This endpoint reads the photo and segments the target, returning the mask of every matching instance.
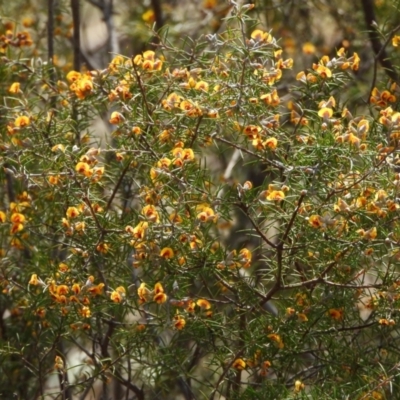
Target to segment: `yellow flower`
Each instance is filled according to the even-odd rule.
[[[161,304],[166,302],[167,300],[167,296],[164,292],[164,290],[161,283],[159,282],[155,284],[154,292],[154,296],[153,299],[156,303]]]
[[[258,29],[255,29],[251,34],[251,38],[257,42],[264,42],[264,41],[269,43],[272,42],[272,36],[268,33]]]
[[[126,293],[126,291],[124,287],[120,286],[121,287],[118,287],[111,293],[110,298],[113,302],[117,303],[121,303],[125,297]]]
[[[29,285],[37,286],[41,284],[43,284],[43,283],[37,276],[37,274],[32,274],[31,278],[29,282]]]
[[[211,305],[209,301],[205,299],[198,299],[196,303],[197,305],[198,306],[203,309],[207,310],[211,309]]]
[[[315,228],[321,228],[325,225],[324,224],[321,217],[318,215],[313,215],[309,217],[308,221],[311,226]]]
[[[82,74],[76,71],[71,71],[67,74],[66,79],[71,83],[75,82],[79,80]]]
[[[279,334],[271,333],[273,334],[269,334],[267,337],[274,342],[275,342],[276,346],[280,349],[284,348],[284,344]]]
[[[13,223],[24,223],[26,219],[24,215],[20,213],[13,213],[11,216],[10,221]]]
[[[304,382],[303,384],[300,380],[296,380],[295,382],[295,386],[294,391],[297,393],[303,390],[305,387]]]
[[[246,368],[246,363],[243,359],[239,358],[233,362],[232,367],[233,368],[240,371]]]
[[[148,205],[144,207],[143,206],[142,213],[150,222],[154,222],[159,223],[160,221],[159,215],[156,209],[153,205]]]
[[[268,148],[273,151],[274,150],[276,150],[278,143],[277,139],[272,137],[268,137],[262,144],[263,144],[263,147]]]
[[[96,248],[97,251],[103,254],[105,254],[109,251],[110,247],[110,245],[104,242],[103,242],[99,244],[98,244]]]
[[[392,43],[393,47],[399,47],[400,41],[400,36],[396,35],[394,35],[392,39]]]
[[[109,121],[111,124],[115,124],[116,125],[121,123],[124,119],[123,115],[120,113],[115,111],[115,112],[112,113],[110,118]]]
[[[148,10],[142,14],[142,20],[147,23],[149,24],[153,24],[155,21],[155,15],[153,10],[151,9]]]
[[[63,359],[59,356],[57,356],[59,355],[55,356],[55,359],[54,368],[58,370],[63,370],[64,368],[64,363]]]
[[[332,76],[332,73],[330,69],[327,67],[323,65],[319,64],[313,64],[312,68],[316,71],[319,76],[324,79],[333,77]]]
[[[273,107],[275,107],[279,105],[280,103],[280,99],[277,93],[277,91],[275,88],[271,93],[262,95],[260,98],[260,99],[264,101],[264,103]]]
[[[164,258],[165,259],[170,259],[174,257],[174,252],[171,248],[167,247],[164,247],[160,252],[160,257]]]
[[[315,53],[316,52],[316,48],[313,43],[307,42],[303,44],[302,49],[303,53],[307,55],[311,55]]]
[[[132,133],[136,135],[140,135],[142,132],[141,128],[137,126],[134,126],[131,130]]]
[[[162,105],[165,110],[170,111],[174,108],[177,108],[183,99],[182,97],[173,92],[167,98],[162,101]]]
[[[14,122],[15,127],[17,127],[22,128],[30,125],[30,118],[26,116],[20,116],[16,118]]]
[[[68,218],[72,219],[77,217],[80,213],[80,212],[77,207],[68,207],[66,214],[67,218]]]
[[[318,116],[326,120],[327,119],[331,118],[333,114],[333,110],[331,108],[323,107],[318,112]]]
[[[376,238],[377,236],[377,228],[375,227],[372,228],[366,231],[364,229],[360,229],[356,231],[359,235],[363,237],[363,239],[368,240],[372,240]]]
[[[91,312],[89,307],[85,306],[83,306],[80,311],[80,315],[81,314],[83,318],[89,318],[91,316]]]
[[[145,303],[145,302],[150,300],[151,291],[147,288],[145,283],[143,281],[137,291],[140,301],[140,303]]]
[[[12,83],[12,84],[9,89],[8,88],[9,93],[15,94],[22,93],[20,88],[20,84],[19,82],[16,82]]]
[[[270,201],[274,201],[279,202],[285,199],[285,195],[283,191],[276,190],[272,190],[266,197],[267,200]]]
[[[0,211],[0,222],[2,223],[6,222],[6,214],[2,211]]]
[[[197,216],[197,219],[202,222],[204,223],[209,221],[216,222],[217,218],[217,217],[214,212],[210,207],[201,207],[201,211],[202,210]],[[196,207],[199,208],[199,207],[200,206]]]
[[[177,330],[181,330],[185,327],[186,323],[186,321],[182,316],[178,314],[178,311],[177,314],[173,317],[174,321],[174,326]]]
[[[203,81],[198,81],[195,86],[195,90],[200,90],[206,92],[208,92],[209,88],[209,84],[207,82]]]
[[[93,172],[90,167],[86,162],[78,162],[76,166],[75,167],[76,172],[87,177],[88,177],[92,176]]]

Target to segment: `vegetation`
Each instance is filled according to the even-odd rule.
[[[204,1],[199,11],[210,20],[184,39],[172,16],[173,4],[154,1],[147,9],[137,8],[136,34],[142,41],[132,46],[133,54],[114,51],[124,40],[116,37],[114,14],[105,2],[89,1],[101,10],[108,31],[103,52],[94,56],[82,42],[84,4],[48,1],[48,9],[31,17],[19,16],[13,6],[3,7],[1,33],[0,184],[0,393],[2,398],[35,399],[390,399],[399,392],[400,216],[400,84],[396,65],[400,26],[391,24],[398,14],[397,1],[361,2],[367,26],[364,42],[344,38],[324,55],[319,54],[325,43],[302,42],[300,54],[290,47],[289,35],[281,40],[264,26],[284,21],[286,6],[277,2],[243,3]],[[313,8],[325,3],[308,1],[294,10],[307,19]],[[359,24],[345,13],[340,23]],[[347,9],[330,8],[328,15],[339,15]],[[377,9],[385,20],[380,26],[375,19]],[[274,15],[263,13],[273,4]],[[29,13],[38,5],[31,1]]]

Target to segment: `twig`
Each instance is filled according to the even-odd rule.
[[[73,59],[74,70],[79,72],[81,67],[80,57],[81,53],[80,44],[80,7],[79,0],[71,0],[71,5],[73,24],[73,49],[74,61]]]
[[[393,81],[398,82],[398,76],[392,63],[385,50],[385,48],[391,39],[387,40],[383,46],[381,43],[379,37],[379,32],[377,28],[376,16],[374,10],[374,5],[373,0],[362,0],[361,2],[364,13],[364,17],[372,47],[375,54],[375,58],[374,75],[372,89],[375,85],[376,77],[377,61],[379,61],[382,66],[387,74]],[[400,29],[399,27],[392,31],[389,37],[397,30]]]

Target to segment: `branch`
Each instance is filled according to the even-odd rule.
[[[382,66],[387,74],[393,81],[398,82],[398,75],[392,63],[385,50],[385,48],[391,39],[387,40],[383,46],[381,43],[379,37],[379,32],[377,26],[377,21],[375,13],[374,8],[373,0],[361,0],[362,8],[363,8],[365,21],[368,31],[368,33],[373,50],[375,54],[375,61],[374,72],[373,87],[375,86],[376,76],[377,61],[379,61]],[[398,28],[393,32],[392,30],[392,35]]]
[[[74,66],[74,70],[79,72],[81,67],[80,57],[81,53],[80,44],[80,7],[79,0],[71,0],[71,5],[73,24],[73,42]]]

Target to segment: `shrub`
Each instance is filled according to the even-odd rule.
[[[235,6],[223,33],[195,41],[190,49],[169,44],[167,35],[161,34],[156,48],[131,57],[116,55],[105,70],[70,71],[64,76],[47,64],[22,58],[19,47],[32,44],[27,33],[13,33],[6,42],[2,68],[8,87],[1,109],[2,204],[1,220],[1,341],[2,395],[10,399],[15,392],[22,398],[83,398],[93,392],[116,398],[242,398],[383,398],[397,391],[398,372],[397,311],[399,304],[399,186],[398,154],[400,123],[397,83],[372,89],[363,108],[347,109],[345,88],[363,60],[341,48],[334,57],[323,56],[307,70],[298,73],[288,102],[281,97],[279,84],[283,74],[291,74],[293,61],[284,55],[277,40],[247,16],[252,6]],[[109,123],[111,134],[97,124],[99,117]]]

